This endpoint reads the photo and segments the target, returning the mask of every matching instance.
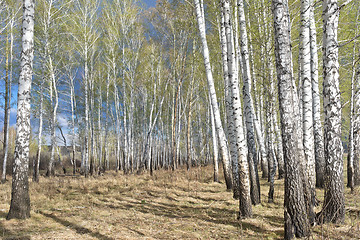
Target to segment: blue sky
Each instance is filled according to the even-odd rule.
[[[156,3],[156,0],[143,0],[144,3],[149,7],[155,7]]]
[[[14,84],[12,90],[12,104],[10,112],[10,124],[11,126],[15,126],[16,122],[16,106],[17,88],[16,84]],[[147,8],[155,7],[156,5],[157,0],[142,0],[146,5]],[[59,124],[66,128],[67,128],[67,124],[63,117],[64,116],[59,116],[58,118]],[[1,108],[0,115],[0,131],[3,127],[4,119],[4,113],[2,109]],[[0,92],[3,92],[4,90],[4,86],[3,81],[0,81]]]
[[[17,98],[17,91],[18,93],[17,85],[13,84],[12,89],[12,96],[10,114],[10,125],[13,126],[16,124],[16,114],[17,108],[16,104]],[[0,132],[3,128],[4,120],[4,109],[2,108],[0,108]],[[3,93],[5,92],[5,86],[4,81],[1,81],[0,84],[0,92]],[[0,102],[1,100],[3,105],[4,103],[4,99],[2,95],[0,99]],[[14,82],[15,84],[15,81]]]

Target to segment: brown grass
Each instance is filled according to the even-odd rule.
[[[283,233],[283,180],[275,180],[275,202],[270,204],[267,200],[268,183],[262,180],[262,204],[253,208],[254,218],[237,221],[238,201],[232,199],[232,193],[225,190],[225,184],[212,183],[212,167],[194,168],[189,174],[186,170],[170,171],[156,171],[152,177],[146,174],[140,176],[136,175],[127,176],[113,172],[109,172],[102,176],[94,178],[70,177],[41,178],[39,184],[30,182],[32,211],[30,220],[5,220],[9,208],[11,188],[10,180],[4,185],[0,185],[0,237],[7,239],[108,239],[258,239],[282,239]],[[321,226],[316,226],[310,239],[360,239],[360,220],[355,210],[360,210],[360,189],[356,188],[355,195],[346,190],[346,198],[348,211],[345,225],[337,225],[329,224]],[[318,198],[322,200],[322,191],[318,190]]]

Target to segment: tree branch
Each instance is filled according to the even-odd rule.
[[[344,43],[340,45],[339,44],[339,48],[343,47],[350,43],[354,41],[358,38],[360,37],[360,34],[358,35]]]
[[[348,0],[345,2],[341,5],[340,4],[339,10],[340,10],[348,4],[352,2],[354,0]]]

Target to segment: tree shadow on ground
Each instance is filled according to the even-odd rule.
[[[128,199],[124,200],[117,199],[117,202],[110,203],[106,201],[99,203],[93,202],[92,204],[98,207],[102,208],[119,209],[127,211],[130,209],[140,212],[144,214],[153,214],[157,216],[170,218],[177,219],[195,219],[206,222],[218,224],[223,224],[228,225],[245,230],[251,230],[257,233],[264,234],[270,234],[269,230],[256,225],[256,224],[243,221],[236,219],[236,211],[229,209],[223,208],[209,207],[185,205],[178,202],[171,203],[167,203],[143,201],[132,201]],[[281,236],[282,232],[280,231],[275,231],[275,233]]]
[[[7,215],[7,213],[2,211],[0,211],[0,219],[3,218],[5,219]]]
[[[206,198],[199,196],[191,196],[191,198],[195,199],[200,200],[207,203],[218,202],[222,202],[222,204],[224,204],[228,206],[229,206],[233,205],[225,200],[221,200],[213,198]]]
[[[18,232],[14,232],[10,230],[6,229],[6,228],[0,221],[0,236],[4,237],[1,239],[6,240],[31,240],[31,237],[29,236],[19,236],[19,234]],[[7,214],[3,212],[0,212],[0,218],[6,218]]]
[[[271,225],[279,227],[282,227],[284,223],[284,219],[281,217],[269,215],[265,215],[255,214],[252,216],[260,218],[264,218],[267,219],[267,220]]]
[[[113,238],[108,237],[98,232],[94,232],[87,228],[80,226],[76,224],[60,218],[52,214],[45,213],[41,211],[39,211],[39,213],[46,217],[50,218],[66,227],[70,228],[76,231],[77,233],[82,235],[87,234],[98,239],[103,240],[113,240]]]

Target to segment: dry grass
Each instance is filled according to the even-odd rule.
[[[134,175],[126,176],[112,172],[107,173],[103,176],[86,179],[82,177],[56,177],[51,179],[41,178],[40,184],[30,183],[32,208],[31,219],[25,220],[4,220],[9,209],[11,184],[9,180],[5,185],[0,185],[0,236],[4,239],[115,239],[263,239],[282,239],[283,233],[283,180],[275,180],[275,203],[267,203],[268,182],[262,181],[262,204],[257,206],[253,207],[254,218],[237,221],[238,202],[232,199],[232,192],[226,192],[225,185],[212,182],[212,170],[210,166],[205,168],[194,168],[189,174],[186,170],[170,171],[156,171],[152,177],[145,174],[140,176]],[[337,226],[332,224],[315,227],[313,235],[310,239],[360,239],[360,221],[359,216],[355,216],[356,210],[360,210],[360,190],[358,187],[355,194],[351,194],[346,190],[347,209],[349,208],[346,224]],[[318,191],[319,199],[322,199],[322,192]]]

